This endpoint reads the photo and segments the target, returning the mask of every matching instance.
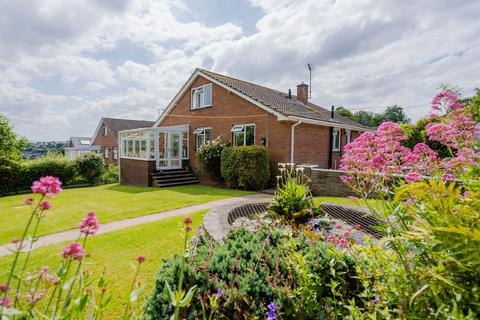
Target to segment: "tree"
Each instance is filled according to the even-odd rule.
[[[382,122],[388,121],[398,123],[409,123],[410,119],[408,118],[404,112],[402,107],[395,105],[387,108],[383,113],[383,120]]]
[[[376,121],[375,123],[374,118],[375,114],[371,112],[365,111],[361,110],[363,111],[358,111],[354,113],[354,115],[353,120],[363,125],[368,127],[372,127],[377,126]]]
[[[8,118],[0,114],[0,154],[10,159],[16,160],[20,160],[22,156],[21,151],[26,147],[28,140],[24,137],[20,137],[15,133],[13,129],[10,125]]]
[[[354,120],[354,114],[349,110],[343,107],[337,107],[335,111],[337,114],[350,119],[353,120]]]
[[[465,103],[466,103],[469,109],[473,116],[474,117],[472,117],[475,122],[480,123],[480,88],[475,88],[476,92],[474,96],[470,98],[466,99]]]

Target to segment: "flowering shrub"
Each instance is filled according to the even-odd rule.
[[[224,149],[228,147],[228,143],[218,137],[215,139],[207,142],[201,145],[198,149],[196,155],[197,158],[205,169],[212,175],[220,180],[222,178],[221,173],[221,156]]]
[[[440,158],[437,153],[424,143],[418,143],[411,149],[403,146],[402,142],[408,139],[399,125],[389,122],[385,122],[374,132],[366,132],[354,141],[346,146],[341,162],[341,169],[351,173],[346,176],[342,177],[343,182],[350,186],[353,190],[364,197],[371,196],[382,191],[388,191],[389,184],[395,184],[394,177],[398,175],[406,175],[408,182],[418,181],[422,175],[432,175],[439,171],[450,174],[450,178],[465,170],[466,165],[474,165],[478,157],[474,152],[476,129],[469,110],[458,99],[452,92],[444,91],[436,95],[432,102],[432,113],[430,117],[438,122],[426,124],[428,139],[442,144],[449,152],[449,156],[445,158]]]
[[[9,271],[6,283],[0,283],[0,319],[16,318],[23,319],[101,319],[103,311],[107,306],[110,299],[110,294],[106,294],[106,280],[102,276],[96,284],[91,272],[82,269],[82,265],[87,255],[86,251],[87,239],[97,233],[100,227],[96,214],[90,211],[79,224],[80,237],[65,247],[61,255],[63,261],[56,272],[49,272],[48,265],[32,272],[27,272],[30,256],[37,234],[38,227],[52,206],[48,199],[54,197],[62,191],[62,184],[58,178],[51,176],[47,176],[33,182],[31,188],[32,192],[40,197],[36,202],[33,197],[24,198],[24,204],[31,208],[31,213],[21,238],[15,238],[11,241],[15,246],[14,259]],[[138,275],[139,266],[146,259],[142,258],[138,262],[130,296],[123,319],[136,319],[135,313],[129,308],[130,302],[135,300],[140,289],[136,280]],[[19,256],[22,251],[26,253],[25,260],[20,264]]]

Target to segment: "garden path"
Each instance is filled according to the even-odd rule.
[[[223,206],[231,203],[253,199],[270,198],[271,195],[259,193],[258,194],[254,194],[237,197],[233,197],[185,207],[151,214],[137,217],[114,221],[102,224],[98,234],[110,232],[134,226],[157,221],[172,217],[185,215],[204,210],[208,210],[219,206]],[[39,237],[33,244],[32,249],[67,241],[77,240],[80,234],[78,229],[74,229]],[[0,246],[0,257],[12,254],[15,248],[13,244],[8,244]],[[28,243],[23,246],[29,248]]]

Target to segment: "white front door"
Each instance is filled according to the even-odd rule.
[[[173,169],[177,169],[182,167],[182,156],[181,152],[182,148],[182,132],[163,132],[155,132],[155,142],[156,166],[157,170]]]

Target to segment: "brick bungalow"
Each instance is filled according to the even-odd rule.
[[[334,114],[333,107],[330,111],[308,101],[308,85],[303,83],[297,86],[296,94],[282,92],[259,85],[202,69],[196,69],[167,107],[151,129],[129,130],[120,133],[121,157],[120,163],[121,183],[146,186],[161,185],[158,180],[159,175],[187,168],[191,169],[202,183],[213,183],[202,169],[195,156],[197,148],[205,141],[218,137],[228,141],[234,146],[249,145],[265,146],[269,151],[272,169],[279,162],[293,162],[299,164],[313,164],[323,168],[338,168],[343,147],[367,128],[347,118]],[[178,185],[183,181],[178,178]]]
[[[103,156],[106,165],[118,163],[118,133],[123,130],[127,130],[136,128],[149,127],[153,126],[154,122],[152,121],[136,120],[108,118],[101,118],[93,136],[91,145],[98,146],[98,150]]]

